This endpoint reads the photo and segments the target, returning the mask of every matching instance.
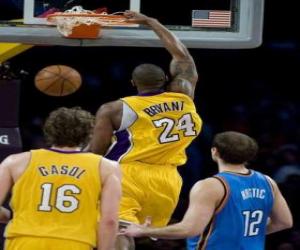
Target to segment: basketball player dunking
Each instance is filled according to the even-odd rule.
[[[152,225],[163,226],[167,224],[177,204],[182,183],[181,178],[177,171],[177,166],[182,165],[186,162],[185,150],[200,132],[202,123],[193,102],[194,92],[198,77],[194,62],[186,47],[167,29],[156,20],[139,13],[128,11],[124,13],[130,22],[148,25],[158,36],[173,58],[170,65],[171,81],[167,85],[167,78],[164,72],[160,67],[150,64],[137,65],[132,74],[132,83],[137,89],[139,95],[128,97],[102,105],[97,114],[94,132],[90,145],[91,149],[94,153],[105,154],[108,158],[120,161],[123,176],[122,183],[123,193],[120,208],[120,219],[127,222],[138,223],[143,223],[147,216],[152,216]],[[120,244],[124,250],[131,244],[128,239],[122,238]],[[115,134],[116,141],[111,145],[111,140]]]
[[[202,235],[197,249],[216,250],[264,250],[265,235],[291,227],[293,222],[291,214],[286,202],[276,184],[272,179],[258,172],[246,168],[246,164],[255,157],[258,148],[256,142],[251,138],[243,134],[235,132],[225,132],[216,135],[214,139],[211,151],[212,159],[218,164],[219,170],[219,174],[196,183],[193,187],[190,193],[190,201],[188,209],[182,221],[179,223],[160,228],[148,228],[136,225],[131,225],[126,229],[122,229],[123,233],[129,236],[139,237],[146,236],[161,238],[175,239],[184,238],[197,235]]]

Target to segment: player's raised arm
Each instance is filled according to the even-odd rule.
[[[102,182],[101,203],[101,217],[98,230],[98,250],[109,250],[114,249],[115,241],[117,236],[118,228],[118,218],[119,204],[121,196],[121,175],[119,165],[117,162],[111,161],[107,159],[103,158],[101,162],[100,171],[101,178]]]
[[[141,226],[135,225],[130,225],[127,229],[123,230],[126,235],[136,237],[141,237],[146,236],[159,238],[172,239],[176,239],[185,238],[202,234],[211,219],[216,208],[218,206],[224,195],[224,188],[220,182],[220,181],[214,178],[209,178],[203,181],[200,181],[194,185],[190,193],[189,206],[181,222],[166,227],[158,228],[146,228]]]
[[[193,98],[194,94],[195,87],[198,80],[198,75],[196,67],[193,59],[185,45],[170,31],[157,20],[153,18],[148,17],[140,13],[130,11],[126,11],[125,14],[129,21],[132,22],[147,25],[156,33],[162,42],[173,58],[170,65],[170,72],[172,77],[170,85],[168,87],[170,91],[182,93],[186,94]]]
[[[292,215],[288,206],[277,185],[274,180],[268,177],[268,178],[271,183],[273,188],[274,198],[274,203],[269,219],[267,226],[267,234],[273,233],[279,231],[290,228],[293,226],[293,220]]]
[[[94,153],[98,154],[105,155],[107,151],[110,146],[114,131],[119,129],[122,117],[122,101],[116,101],[108,103],[102,105],[97,112],[96,117],[96,123],[93,132],[91,140],[89,144],[89,150]]]

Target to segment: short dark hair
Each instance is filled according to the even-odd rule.
[[[70,147],[81,146],[85,145],[88,141],[91,133],[91,129],[93,128],[95,120],[93,115],[89,112],[84,110],[79,107],[75,107],[71,108],[61,107],[51,112],[45,122],[43,129],[44,134],[46,142],[48,146],[66,146]]]
[[[241,164],[246,163],[254,159],[257,153],[258,149],[258,145],[254,139],[244,134],[238,132],[230,131],[225,132],[216,134],[213,140],[212,147],[215,147],[217,150],[221,159],[225,162],[231,164]]]
[[[133,80],[135,84],[139,85],[148,86],[158,86],[163,85],[166,81],[166,75],[162,68],[159,67],[153,64],[141,64],[134,69],[132,75],[132,80]]]

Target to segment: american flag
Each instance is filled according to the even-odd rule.
[[[192,13],[192,26],[195,27],[212,27],[223,28],[227,28],[231,27],[231,18],[232,14],[231,11],[215,10],[193,10]]]

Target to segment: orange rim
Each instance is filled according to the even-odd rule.
[[[56,12],[56,13],[48,15],[47,18],[48,21],[50,21],[56,18],[57,17],[87,17],[98,18],[101,20],[105,20],[110,21],[108,20],[122,22],[126,22],[126,18],[122,15],[107,14],[103,14],[79,13],[72,13]]]

